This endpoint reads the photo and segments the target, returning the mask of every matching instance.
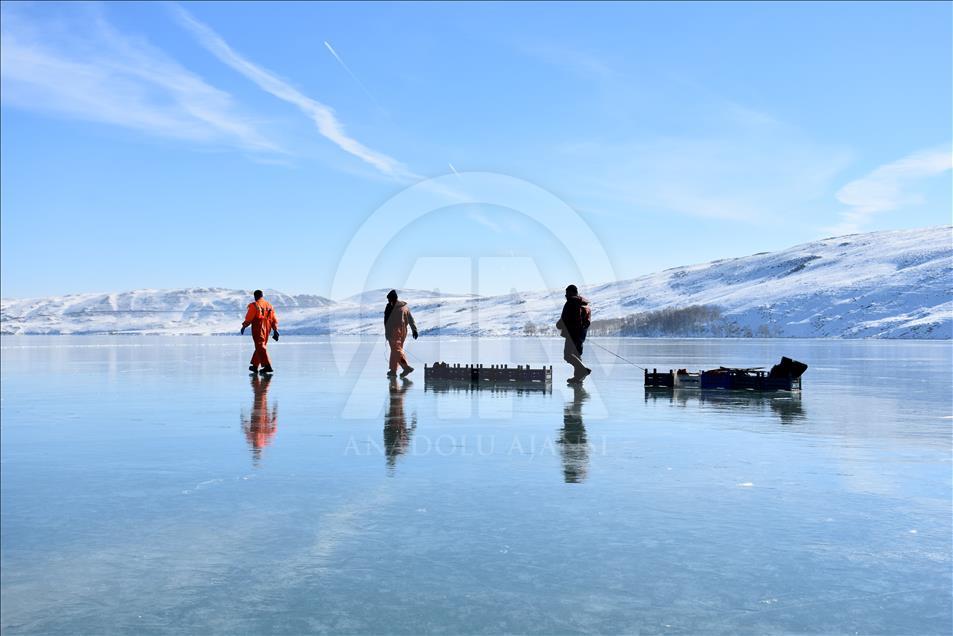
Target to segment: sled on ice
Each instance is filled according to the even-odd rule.
[[[685,369],[671,370],[659,373],[657,369],[644,370],[644,386],[651,388],[687,388],[768,391],[792,391],[801,389],[801,377],[809,366],[787,357],[782,357],[780,362],[766,372],[763,367],[745,368],[736,368],[724,367],[696,372],[689,372]]]

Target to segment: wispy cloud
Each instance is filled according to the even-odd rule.
[[[840,224],[827,229],[835,234],[857,232],[875,215],[923,202],[923,195],[911,189],[917,182],[953,170],[953,154],[950,143],[933,148],[922,150],[877,168],[865,176],[847,184],[836,193],[837,201],[851,208],[842,214]]]
[[[592,110],[588,121],[580,108],[578,117],[587,124],[597,117],[617,124],[608,137],[565,142],[556,147],[556,152],[570,161],[573,171],[566,183],[573,183],[573,203],[595,213],[622,207],[624,215],[652,212],[765,225],[772,225],[828,196],[835,177],[850,164],[850,150],[814,139],[803,131],[773,116],[709,90],[703,82],[646,67],[636,75],[626,74],[624,65],[616,67],[610,59],[555,43],[518,44],[517,50],[593,83],[585,105]],[[654,130],[639,122],[659,122]]]
[[[421,178],[399,161],[385,154],[368,147],[349,135],[331,107],[305,95],[269,70],[259,66],[238,53],[218,34],[178,5],[171,5],[175,14],[183,25],[195,36],[198,42],[224,63],[251,80],[266,92],[297,107],[315,123],[319,133],[345,151],[372,166],[385,175],[406,180],[417,180]]]
[[[704,136],[662,136],[629,142],[590,142],[563,145],[561,152],[581,163],[605,166],[597,176],[578,176],[585,207],[593,208],[626,206],[626,214],[653,211],[703,218],[769,225],[814,205],[828,195],[833,180],[850,163],[851,155],[846,149],[817,142],[795,128],[762,115],[739,117],[738,111],[708,102],[709,111],[706,115],[714,131]]]
[[[239,115],[231,95],[212,86],[145,41],[120,34],[95,10],[70,12],[63,23],[31,19],[27,12],[5,3],[2,10],[2,33],[0,37],[0,75],[3,102],[15,107],[119,126],[158,136],[269,153],[281,152],[279,146],[264,136],[249,117]]]

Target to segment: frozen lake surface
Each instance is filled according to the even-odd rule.
[[[646,391],[640,370],[587,345],[595,371],[582,392],[566,388],[561,342],[549,339],[411,341],[412,384],[386,380],[383,343],[286,337],[270,346],[277,373],[269,382],[248,377],[251,340],[225,337],[4,337],[2,341],[2,597],[0,626],[5,634],[220,633],[776,633],[949,634],[951,623],[951,449],[953,361],[950,342],[755,340],[598,340],[604,345],[649,368],[772,365],[784,354],[809,364],[802,396]],[[423,360],[458,362],[555,364],[552,391],[435,391],[423,382]]]

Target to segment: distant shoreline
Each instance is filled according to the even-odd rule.
[[[747,342],[762,341],[816,341],[829,342],[833,341],[850,342],[868,341],[883,342],[924,342],[933,343],[948,342],[953,343],[953,338],[913,338],[861,337],[853,338],[838,336],[779,336],[775,337],[715,336],[658,336],[601,335],[588,337],[586,341],[593,340],[605,341],[614,340],[692,340],[696,341],[713,340],[726,340]],[[65,334],[61,333],[41,334],[34,333],[24,334],[0,333],[0,338],[78,338],[101,337],[124,338],[236,338],[249,339],[247,335],[224,333],[203,334],[199,333],[166,334],[154,333],[93,333]],[[562,336],[544,335],[529,336],[520,334],[504,335],[483,335],[443,334],[436,336],[431,336],[426,340],[445,339],[458,340],[462,339],[505,340],[515,339],[524,340],[532,339],[554,341],[562,341]],[[369,341],[380,339],[382,335],[366,334],[332,334],[282,333],[282,342],[300,338],[326,338],[330,340]]]

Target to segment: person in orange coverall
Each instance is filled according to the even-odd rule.
[[[405,377],[415,370],[409,365],[402,349],[407,336],[407,329],[409,325],[414,339],[418,338],[417,326],[406,302],[398,300],[398,293],[392,289],[387,295],[388,302],[384,311],[385,336],[390,347],[390,352],[388,377],[395,377],[398,365],[403,369],[401,377]]]
[[[252,450],[253,459],[256,464],[260,459],[263,448],[270,444],[276,432],[278,413],[276,404],[269,410],[267,394],[271,376],[260,376],[256,374],[250,378],[254,397],[250,413],[247,418],[242,413],[242,426],[247,440]]]
[[[278,319],[271,304],[263,298],[262,290],[254,290],[255,301],[249,304],[244,321],[239,333],[244,334],[246,328],[251,325],[255,349],[249,369],[252,373],[258,373],[258,365],[262,365],[261,374],[274,373],[267,350],[267,340],[270,332],[273,332],[272,336],[275,341],[279,341]]]

